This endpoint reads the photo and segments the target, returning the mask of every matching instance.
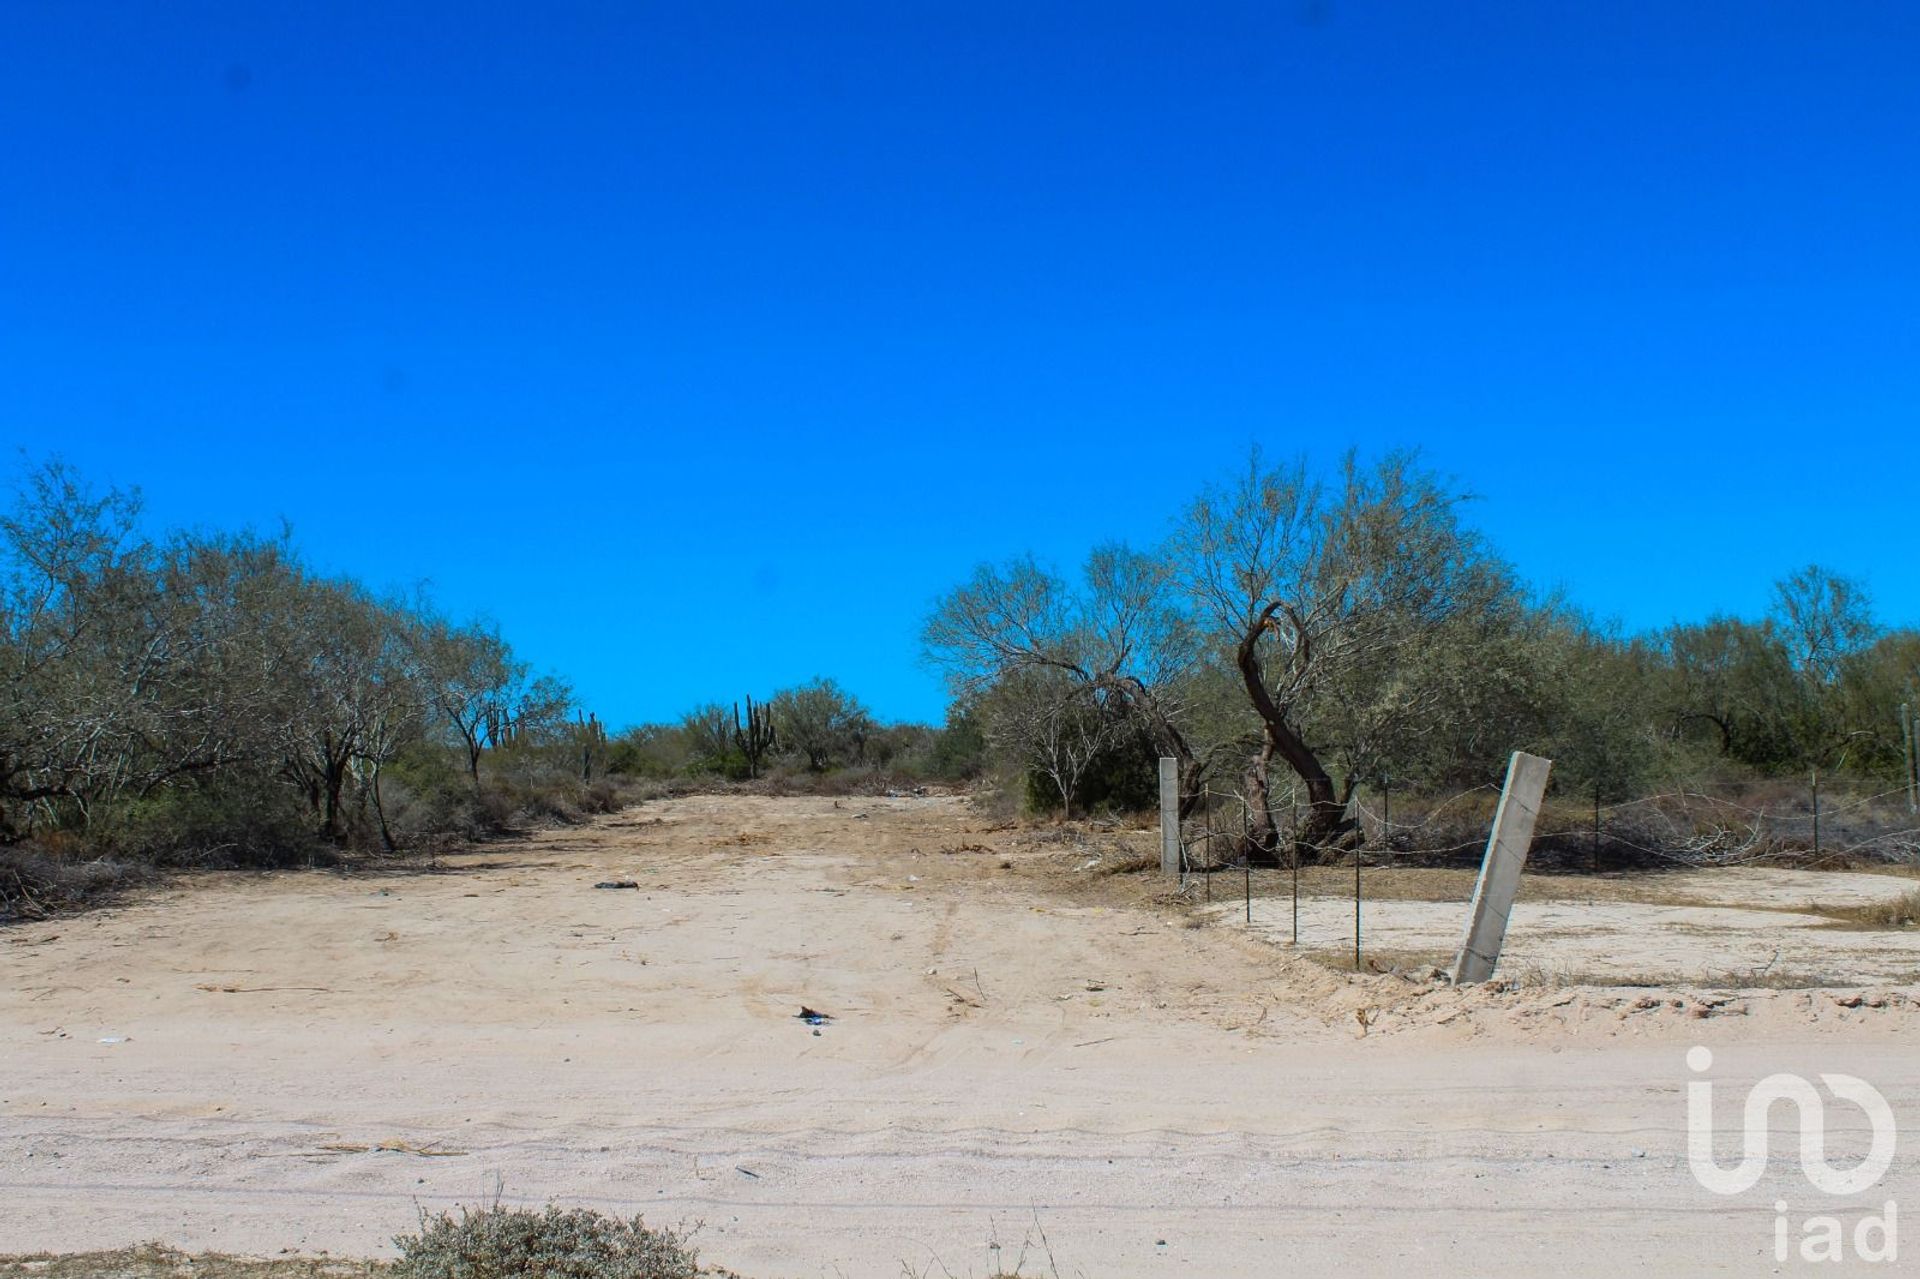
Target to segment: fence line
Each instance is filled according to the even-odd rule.
[[[1599,872],[1599,849],[1628,850],[1676,867],[1721,867],[1799,857],[1842,858],[1870,850],[1887,860],[1920,863],[1920,826],[1905,812],[1906,824],[1834,847],[1819,843],[1822,818],[1832,831],[1834,819],[1878,804],[1906,809],[1907,786],[1850,796],[1839,804],[1831,803],[1831,778],[1824,796],[1817,774],[1811,780],[1809,803],[1785,810],[1763,809],[1689,788],[1593,806],[1593,822],[1535,832],[1535,842],[1588,834],[1594,840],[1594,872]],[[1395,847],[1395,837],[1427,832],[1451,809],[1476,796],[1500,790],[1487,783],[1432,800],[1420,821],[1391,821],[1392,788],[1382,785],[1378,812],[1355,793],[1344,807],[1361,832],[1361,843],[1337,851],[1353,859],[1353,968],[1363,969],[1363,865],[1461,854],[1483,846],[1483,834],[1433,847]],[[1181,891],[1189,891],[1194,872],[1203,877],[1206,901],[1212,902],[1212,874],[1232,867],[1242,870],[1244,922],[1252,928],[1253,867],[1249,858],[1228,859],[1242,853],[1252,826],[1252,808],[1241,790],[1216,791],[1207,785],[1199,813],[1180,824]],[[1268,813],[1286,849],[1277,870],[1291,870],[1291,943],[1300,944],[1300,809],[1297,784],[1289,787],[1288,821],[1282,822],[1272,803]],[[1622,815],[1637,808],[1676,827],[1676,838],[1663,846],[1645,844],[1620,830]],[[1780,827],[1811,824],[1813,848],[1783,847]],[[1750,821],[1714,822],[1711,830],[1699,831],[1700,818],[1726,818],[1729,811]],[[1378,843],[1367,835],[1368,818],[1377,826]],[[1692,825],[1693,834],[1678,833]]]
[[[1808,803],[1787,808],[1759,808],[1692,787],[1594,806],[1595,824],[1560,825],[1536,831],[1535,842],[1587,835],[1611,850],[1628,850],[1678,865],[1722,865],[1812,851],[1823,857],[1845,857],[1871,850],[1920,859],[1920,827],[1908,823],[1834,844],[1818,843],[1810,849],[1792,847],[1801,828],[1817,839],[1821,828],[1839,835],[1839,819],[1876,805],[1904,808],[1905,786],[1848,796],[1836,804],[1829,779]],[[1402,792],[1426,810],[1417,820],[1392,820],[1387,810],[1390,792],[1383,789],[1378,810],[1356,791],[1345,810],[1361,829],[1361,844],[1342,853],[1394,859],[1459,855],[1480,845],[1484,837],[1478,833],[1450,842],[1407,845],[1438,825],[1450,810],[1479,795],[1499,793],[1497,785],[1483,784],[1432,801],[1416,792]],[[1207,789],[1201,811],[1182,825],[1182,869],[1184,873],[1236,864],[1251,826],[1251,807],[1242,791]],[[1619,819],[1633,810],[1644,810],[1680,829],[1691,823],[1696,828],[1662,844],[1645,844],[1643,833]],[[1290,846],[1299,827],[1297,790],[1286,811],[1274,805],[1274,824],[1282,843]],[[1730,811],[1751,821],[1713,823],[1712,818]],[[1750,788],[1753,783],[1726,783],[1728,787]],[[1710,811],[1697,815],[1691,811],[1696,804]]]

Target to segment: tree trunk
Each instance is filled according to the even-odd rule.
[[[340,784],[330,778],[325,789],[325,801],[321,835],[330,840],[337,840],[339,835],[338,824],[338,814],[340,791]]]
[[[396,842],[392,836],[384,809],[380,787],[381,765],[377,760],[373,767],[370,786],[372,801],[385,851],[391,854],[398,851]]]
[[[344,787],[346,770],[344,759],[338,763],[331,761],[327,762],[324,778],[324,814],[321,834],[329,840],[337,843],[341,839],[340,822],[341,795]]]
[[[1242,637],[1235,660],[1252,704],[1263,721],[1265,741],[1254,770],[1259,774],[1260,808],[1253,820],[1272,832],[1272,818],[1267,805],[1266,764],[1277,752],[1306,786],[1309,814],[1295,836],[1297,850],[1317,860],[1325,856],[1351,827],[1330,775],[1304,740],[1294,730],[1266,686],[1257,649],[1257,641],[1283,603],[1277,601],[1266,606]],[[1269,833],[1267,846],[1262,847],[1249,838],[1249,854],[1273,858],[1277,865],[1277,839]],[[1249,800],[1253,799],[1250,780]]]
[[[1249,812],[1246,845],[1242,852],[1251,865],[1278,865],[1278,840],[1271,809],[1269,782],[1269,766],[1275,748],[1269,736],[1251,762],[1246,780],[1246,800]]]
[[[1731,728],[1727,719],[1711,713],[1703,712],[1681,712],[1677,718],[1682,723],[1688,720],[1705,720],[1714,726],[1718,733],[1720,741],[1720,752],[1723,756],[1732,754],[1733,745]]]

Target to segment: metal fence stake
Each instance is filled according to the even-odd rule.
[[[1601,815],[1601,787],[1596,783],[1594,793],[1594,819],[1591,852],[1591,870],[1597,875],[1600,871]]]
[[[1299,940],[1299,905],[1300,901],[1299,862],[1299,847],[1297,838],[1290,832],[1292,879],[1292,944],[1297,947]]]
[[[1816,857],[1821,853],[1820,815],[1820,798],[1818,772],[1816,768],[1811,771],[1812,813],[1812,828],[1813,850]]]
[[[1900,707],[1900,714],[1905,755],[1907,800],[1910,814],[1920,811],[1920,771],[1916,771],[1916,731],[1914,714],[1910,704],[1904,702]]]

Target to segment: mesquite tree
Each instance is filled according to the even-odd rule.
[[[697,706],[683,716],[681,727],[692,757],[697,760],[706,761],[717,767],[723,763],[731,747],[732,729],[728,708],[715,701]]]
[[[528,664],[515,658],[510,647],[494,627],[480,624],[456,627],[437,619],[420,628],[423,677],[428,685],[430,702],[463,749],[469,778],[477,790],[480,783],[479,761],[488,750],[510,746],[525,732],[545,733],[562,724],[573,695],[563,683],[549,676],[533,677]]]
[[[1300,780],[1308,806],[1295,840],[1308,854],[1338,845],[1354,831],[1346,809],[1362,773],[1352,768],[1338,786],[1326,763],[1330,747],[1366,738],[1383,744],[1438,707],[1436,692],[1405,659],[1462,614],[1494,608],[1511,589],[1508,573],[1456,519],[1457,499],[1407,454],[1393,454],[1369,466],[1348,455],[1333,485],[1314,479],[1304,462],[1269,468],[1256,451],[1234,483],[1206,491],[1193,503],[1171,546],[1197,615],[1231,658],[1262,732],[1246,770],[1246,791],[1252,814],[1248,854],[1264,861],[1277,857],[1278,835],[1270,800],[1270,769],[1276,757]]]
[[[809,771],[822,771],[835,761],[851,759],[873,724],[865,706],[831,679],[816,679],[806,684],[777,692],[768,709],[785,748],[803,756]]]
[[[923,645],[932,662],[944,670],[956,699],[973,700],[1002,683],[1036,675],[1061,677],[1099,701],[1109,715],[1131,721],[1160,754],[1180,761],[1183,814],[1196,805],[1220,749],[1240,728],[1210,713],[1208,657],[1166,559],[1114,544],[1095,549],[1076,584],[1042,569],[1030,558],[977,568],[970,580],[943,598],[923,630]]]

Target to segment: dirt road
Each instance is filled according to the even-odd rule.
[[[988,1274],[995,1262],[1066,1275],[1484,1274],[1773,1274],[1774,1201],[1851,1220],[1889,1199],[1920,1206],[1910,1151],[1866,1194],[1828,1201],[1801,1176],[1784,1106],[1767,1177],[1747,1195],[1722,1199],[1699,1188],[1685,1162],[1686,1048],[1711,1045],[1725,1125],[1744,1086],[1773,1071],[1861,1075],[1920,1126],[1913,991],[1447,990],[1393,976],[1344,977],[1220,921],[1203,927],[1120,878],[1096,882],[1076,847],[993,827],[959,799],[699,798],[671,801],[450,860],[439,874],[234,876],[87,916],[0,931],[0,1252],[104,1247],[154,1238],[197,1249],[379,1254],[422,1206],[554,1199],[671,1222],[702,1220],[703,1254],[753,1276]],[[1867,1149],[1864,1116],[1833,1105],[1827,1147],[1836,1164]],[[793,1016],[803,1004],[833,1015],[816,1028]]]

